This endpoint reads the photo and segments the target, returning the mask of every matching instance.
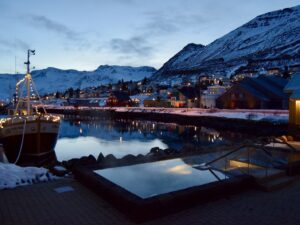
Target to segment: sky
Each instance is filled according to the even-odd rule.
[[[102,65],[152,66],[158,69],[169,59],[189,43],[202,44],[206,45],[259,15],[267,12],[299,5],[299,0],[190,0],[71,0],[0,0],[0,73],[25,73],[26,49],[36,49],[36,56],[30,60],[36,69],[43,69],[49,67],[54,67],[62,69],[93,70]]]

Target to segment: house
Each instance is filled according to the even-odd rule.
[[[170,94],[172,91],[173,90],[171,86],[169,85],[159,85],[157,88],[157,92],[161,95],[163,95]]]
[[[141,93],[150,93],[150,94],[155,92],[157,91],[157,87],[154,85],[146,84],[148,85],[143,85],[139,86],[139,89]]]
[[[150,97],[148,96],[150,95],[144,94],[140,93],[142,94],[131,95],[130,97],[132,101],[133,105],[134,106],[138,107],[139,106],[143,107],[144,105],[144,100]]]
[[[294,91],[297,91],[295,90],[300,89],[300,71],[293,73],[292,76],[291,80],[288,82],[284,88],[284,92],[288,94],[288,95],[292,95]]]
[[[228,90],[222,95],[216,99],[216,107],[221,108],[228,108],[233,109],[237,108],[250,109],[288,109],[288,96],[283,90],[288,81],[282,77],[276,76],[264,76],[262,75],[256,78],[246,78],[239,82],[235,84]]]
[[[200,94],[200,90],[199,93],[198,93],[196,88],[191,86],[185,86],[179,89],[178,90],[178,96],[175,96],[177,101],[182,102],[184,103],[182,107],[186,107],[190,108],[195,107],[199,107],[200,98],[199,100]]]
[[[231,80],[227,77],[223,76],[218,78],[216,83],[215,84],[221,85],[227,87],[231,86]]]
[[[128,92],[120,91],[112,91],[107,99],[106,104],[107,106],[112,107],[125,107],[132,106],[132,102],[129,96]]]
[[[285,87],[284,90],[287,95],[289,95],[289,123],[292,125],[300,125],[300,71],[297,72],[293,74],[291,79]]]
[[[300,88],[296,90],[292,93],[292,94],[289,99],[289,123],[292,125],[300,125]]]
[[[69,105],[73,105],[75,107],[104,107],[106,104],[107,98],[71,98],[73,99],[68,99],[68,101]]]
[[[227,88],[224,86],[216,85],[211,86],[207,87],[207,90],[203,91],[200,98],[200,107],[203,108],[215,108],[216,106],[216,99],[224,93],[226,92]]]
[[[114,83],[116,84],[112,84],[112,91],[121,91],[122,89],[122,84],[120,83]]]
[[[171,105],[170,101],[167,94],[159,95],[161,94],[153,94],[149,96],[143,101],[144,107],[170,107]]]
[[[0,108],[3,108],[6,104],[6,102],[1,100],[0,101]]]
[[[239,81],[240,81],[247,77],[256,77],[259,72],[260,71],[248,69],[244,69],[243,71],[237,72],[238,73],[233,76],[232,77],[231,79],[236,82]]]
[[[281,73],[281,69],[277,67],[271,67],[273,68],[268,68],[267,71],[268,75],[279,75]]]
[[[138,92],[138,87],[137,82],[135,82],[129,81],[131,82],[127,82],[126,86],[127,84],[127,90],[129,91],[130,95],[135,94],[139,93]]]
[[[295,64],[290,66],[289,67],[289,71],[292,73],[299,71],[300,71],[300,64]]]

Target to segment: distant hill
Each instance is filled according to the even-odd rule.
[[[283,67],[300,63],[300,5],[296,7],[270,12],[257,17],[206,46],[193,44],[189,44],[162,66],[154,76],[154,80],[165,82],[172,81],[177,77],[188,76],[194,76],[202,74],[206,74],[210,75],[215,74],[227,76],[234,75],[237,71],[275,67]]]
[[[32,76],[38,90],[40,94],[51,93],[58,91],[64,91],[71,87],[75,89],[78,88],[83,88],[97,86],[103,84],[115,83],[122,79],[125,81],[135,81],[142,80],[143,78],[152,76],[156,72],[155,68],[146,66],[142,67],[116,66],[103,65],[98,67],[95,71],[87,71],[67,70],[63,70],[55,68],[49,68],[41,70],[36,70],[32,72]],[[6,99],[10,97],[14,94],[15,90],[15,85],[17,81],[22,78],[22,75],[4,74],[0,74],[0,81],[1,85],[0,94],[0,99]]]

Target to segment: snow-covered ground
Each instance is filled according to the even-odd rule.
[[[284,123],[288,122],[288,110],[243,110],[213,109],[215,110],[194,108],[190,109],[186,108],[180,108],[176,109],[172,108],[168,109],[164,108],[139,108],[133,109],[119,108],[115,111],[130,111],[139,112],[137,111],[144,112],[169,113],[173,114],[191,116],[203,116],[218,117],[249,120],[254,120],[258,121],[260,120]]]
[[[220,117],[237,119],[254,120],[258,121],[261,120],[276,122],[281,122],[283,123],[288,122],[288,110],[245,110],[239,109],[241,110],[216,109],[212,110],[208,109],[192,108],[153,108],[125,108],[119,107],[121,108],[115,108],[116,111],[121,112],[142,112],[147,113],[147,112],[164,114],[162,113],[190,116],[201,116]]]
[[[80,107],[79,110],[91,110],[91,109],[104,111],[109,110],[113,110],[117,112],[129,112],[150,113],[169,114],[173,114],[189,116],[202,116],[219,117],[237,119],[251,120],[260,121],[268,121],[280,123],[287,123],[289,118],[289,114],[288,110],[274,110],[256,109],[252,110],[246,109],[237,109],[233,110],[229,109],[212,109],[190,108],[160,108],[154,107],[156,108],[150,107],[112,107],[114,108],[106,107]],[[51,109],[73,109],[73,106],[63,106],[47,105],[44,107]]]
[[[18,186],[22,186],[40,182],[44,182],[55,179],[56,177],[51,174],[48,170],[44,168],[30,167],[22,167],[12,164],[0,163],[0,190],[5,189],[14,188]]]

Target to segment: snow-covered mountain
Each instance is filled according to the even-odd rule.
[[[64,91],[71,87],[75,88],[83,88],[97,86],[103,84],[115,83],[122,79],[125,81],[133,81],[142,80],[143,78],[152,76],[156,71],[156,69],[152,67],[140,67],[118,66],[111,66],[106,65],[98,67],[95,71],[63,70],[55,68],[49,68],[41,70],[36,70],[32,72],[32,76],[35,84],[40,94],[51,93],[58,91]],[[0,74],[0,82],[1,86],[0,93],[0,99],[6,99],[13,95],[15,88],[16,81],[20,79],[23,75]]]
[[[217,74],[227,76],[233,75],[236,71],[246,69],[257,69],[275,67],[282,67],[300,63],[300,6],[271,12],[258,16],[249,22],[218,39],[206,46],[193,44],[189,44],[167,62],[163,66],[153,77],[157,80],[169,80],[188,74],[191,76],[202,74]]]

